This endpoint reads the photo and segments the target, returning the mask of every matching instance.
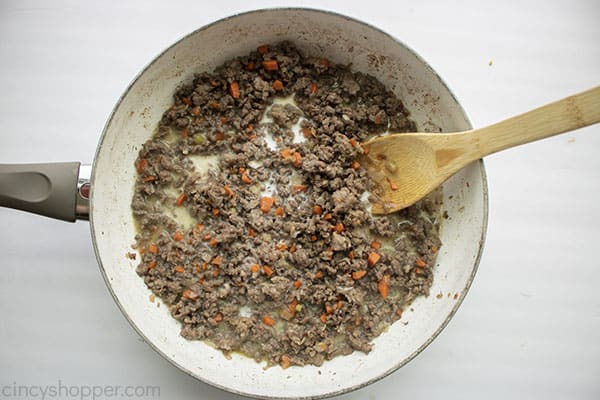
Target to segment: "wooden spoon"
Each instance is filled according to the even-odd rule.
[[[375,138],[365,143],[367,169],[375,185],[371,199],[373,213],[381,214],[389,213],[409,206],[421,199],[466,165],[487,155],[515,146],[538,140],[600,122],[600,86],[591,89],[500,122],[483,128],[453,133],[397,133]]]

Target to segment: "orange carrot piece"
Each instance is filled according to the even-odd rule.
[[[209,242],[209,246],[214,247],[218,245],[219,243],[219,241],[218,240],[213,238]]]
[[[278,62],[275,60],[266,60],[261,64],[263,64],[263,68],[268,71],[276,71],[279,69]]]
[[[211,264],[216,265],[218,266],[222,264],[222,256],[218,255],[220,256],[216,256],[211,262]]]
[[[350,250],[352,251],[349,251],[348,255],[348,259],[349,257],[352,261],[355,257],[354,250]]]
[[[182,100],[183,103],[187,105],[191,105],[191,99],[190,101],[189,97],[183,97]]]
[[[176,231],[173,235],[173,239],[176,241],[180,241],[183,240],[184,236],[183,235],[180,231]]]
[[[302,285],[302,281],[300,280],[296,280],[295,282],[294,280],[293,287],[297,289],[301,287]]]
[[[252,273],[255,273],[259,271],[260,267],[258,264],[254,264],[250,266],[252,267],[250,268]]]
[[[273,326],[275,324],[275,320],[271,317],[267,315],[265,315],[264,317],[263,315],[262,321],[265,325],[269,326]]]
[[[275,214],[278,216],[282,216],[284,215],[284,211],[282,207],[280,206],[275,210]]]
[[[415,262],[415,264],[419,267],[423,268],[424,267],[427,265],[421,258],[417,258]]]
[[[222,313],[221,312],[217,312],[217,313],[214,318],[215,322],[217,322],[217,323],[222,321],[223,317]]]
[[[294,166],[298,167],[301,165],[302,161],[302,157],[300,153],[296,152],[293,153],[294,162]]]
[[[321,271],[317,271],[315,274],[315,278],[319,279],[323,277],[323,272]]]
[[[271,209],[275,202],[275,199],[271,197],[261,197],[260,202],[260,210],[264,213],[268,213]]]
[[[368,265],[372,267],[373,266],[379,261],[381,257],[378,253],[374,252],[370,252],[372,253],[369,253],[367,261],[368,261]]]
[[[277,91],[282,91],[284,88],[284,86],[281,80],[275,80],[272,85],[273,89]]]
[[[241,93],[240,92],[239,85],[237,81],[232,81],[229,85],[229,91],[231,96],[235,99],[241,98],[240,97]]]
[[[303,191],[307,190],[308,186],[306,185],[292,185],[292,190],[295,191]]]
[[[282,368],[282,369],[286,369],[290,367],[291,366],[291,362],[290,358],[286,355],[282,355],[280,358],[280,364]]]
[[[190,300],[195,300],[199,298],[199,294],[194,291],[190,289],[185,289],[182,294],[183,297]]]
[[[253,228],[250,227],[248,231],[248,235],[251,237],[256,237],[257,233],[256,232]]]
[[[372,241],[370,246],[374,249],[380,249],[382,245],[381,244],[379,241],[375,240]]]
[[[319,318],[323,323],[326,323],[327,321],[327,316],[324,312]]]
[[[151,182],[156,180],[156,177],[154,176],[149,176],[145,178],[144,177],[144,182]]]
[[[140,159],[137,165],[137,170],[138,174],[142,174],[148,163],[148,160],[146,159]]]
[[[350,138],[352,139],[349,139],[349,143],[350,143],[352,147],[356,147],[357,145],[357,143],[355,139],[354,138]]]
[[[275,246],[275,247],[277,250],[284,251],[289,249],[288,245],[284,243],[280,243]]]
[[[390,275],[389,274],[385,274],[379,282],[378,285],[378,290],[382,297],[385,299],[387,298],[389,290],[390,279]]]
[[[386,177],[386,179],[388,182],[390,186],[391,190],[393,190],[395,191],[399,189],[398,185],[391,179],[388,177]]]
[[[315,205],[313,208],[313,213],[316,215],[321,215],[323,211],[322,207],[319,205]]]
[[[150,270],[155,268],[157,263],[155,262],[157,261],[153,260],[148,264],[148,269]]]
[[[352,272],[352,277],[354,280],[358,280],[365,276],[367,272],[366,270],[360,270]]]
[[[185,272],[185,268],[181,265],[176,265],[178,266],[175,266],[174,270],[179,273],[181,273]]]
[[[154,244],[150,244],[148,247],[148,252],[152,253],[153,254],[157,254],[158,252],[158,247]]]
[[[325,58],[323,58],[319,60],[319,64],[326,67],[329,67],[329,61]]]
[[[241,178],[242,182],[248,184],[252,183],[252,179],[248,176],[246,172],[243,172],[241,176]]]
[[[229,186],[225,185],[224,186],[223,188],[225,192],[229,197],[233,197],[234,196],[234,192],[233,191]]]
[[[325,304],[325,311],[327,315],[328,313],[328,315],[333,313],[334,312],[334,308],[329,305],[330,304]]]
[[[317,84],[314,82],[312,82],[310,86],[310,92],[311,94],[315,94],[317,92],[318,88]]]
[[[183,127],[185,128],[182,128],[181,134],[182,138],[186,139],[189,135],[189,131],[187,127]]]
[[[292,157],[292,150],[289,148],[285,148],[280,151],[280,154],[283,159],[288,159]]]
[[[327,213],[323,218],[326,220],[331,220],[333,217],[334,216],[330,213]]]
[[[295,253],[297,251],[297,247],[294,243],[294,245],[290,246],[289,252],[291,253]]]
[[[176,204],[177,206],[181,206],[183,204],[187,197],[185,193],[181,193],[178,198],[177,197]]]
[[[257,48],[257,50],[259,53],[264,55],[268,50],[269,48],[267,44],[263,44]]]
[[[334,230],[339,234],[340,234],[345,231],[345,227],[342,222],[338,222],[334,227]]]
[[[263,268],[263,272],[269,277],[271,277],[273,273],[273,271],[271,267],[267,265],[264,265]]]
[[[245,70],[249,71],[253,71],[255,68],[255,63],[251,61],[249,63],[244,66]]]
[[[224,132],[220,131],[216,133],[215,137],[217,141],[222,141],[225,139],[225,135]]]
[[[215,217],[219,215],[220,213],[219,209],[217,208],[213,208],[212,211],[213,216],[215,216]]]
[[[361,166],[360,162],[354,161],[351,166],[351,168],[355,170],[359,170]]]
[[[192,111],[191,109],[193,115],[198,116],[200,115],[200,108],[197,106],[196,106],[192,108]]]

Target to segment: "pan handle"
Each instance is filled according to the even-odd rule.
[[[0,164],[0,206],[22,210],[66,221],[73,222],[77,219],[87,220],[89,215],[89,199],[91,167],[77,162],[66,162],[64,163],[25,164]]]

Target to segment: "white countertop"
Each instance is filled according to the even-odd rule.
[[[338,399],[437,399],[600,398],[600,262],[596,252],[600,230],[600,124],[486,158],[490,197],[490,213],[486,246],[477,277],[461,309],[443,333],[414,361],[382,381]],[[0,163],[80,160],[90,164],[104,123],[116,101],[133,77],[159,52],[185,34],[219,18],[249,9],[281,5],[272,1],[167,2],[158,0],[121,2],[37,1],[1,1],[0,6]],[[0,208],[0,390],[7,385],[125,385],[159,385],[162,399],[223,399],[238,398],[190,378],[166,362],[138,337],[114,304],[96,265],[87,223],[70,224]],[[600,84],[600,3],[596,1],[547,1],[461,2],[457,5],[428,1],[395,2],[373,1],[317,1],[284,3],[334,10],[369,22],[405,42],[430,63],[455,93],[476,128]],[[7,391],[0,396],[19,398]]]

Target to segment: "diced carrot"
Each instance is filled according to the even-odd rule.
[[[200,115],[200,108],[197,106],[196,106],[192,108],[192,111],[191,109],[193,115],[198,116]]]
[[[375,240],[372,241],[370,246],[374,249],[380,249],[381,247],[381,243],[379,241]]]
[[[248,139],[252,141],[252,140],[256,139],[257,135],[253,133],[254,134],[250,134],[248,137]]]
[[[310,92],[311,94],[315,94],[317,92],[318,88],[317,84],[314,82],[312,82],[310,86]]]
[[[187,105],[191,105],[191,101],[189,97],[183,97],[182,100],[183,103]]]
[[[369,154],[370,150],[369,147],[364,147],[363,150],[363,154],[365,155]]]
[[[181,137],[185,139],[186,138],[189,136],[189,131],[187,127],[183,127],[181,133]]]
[[[298,280],[296,280],[295,282],[294,280],[293,287],[297,289],[301,287],[302,285],[302,281]]]
[[[318,238],[317,236],[313,234],[314,235],[311,235],[310,239],[312,240],[310,241],[314,241],[313,242],[317,240]]]
[[[150,270],[155,268],[157,263],[155,260],[152,260],[148,265],[147,269],[148,268]]]
[[[415,264],[419,267],[423,268],[424,267],[427,265],[421,258],[417,258],[415,262]]]
[[[181,265],[176,265],[178,266],[175,266],[174,270],[179,273],[181,273],[185,272],[185,268]]]
[[[212,211],[213,216],[215,216],[215,217],[219,215],[220,213],[219,209],[217,208],[213,208]]]
[[[217,312],[217,313],[214,318],[215,322],[217,322],[217,323],[222,321],[223,317],[222,313],[221,312]]]
[[[263,315],[262,321],[265,325],[272,326],[276,323],[275,322],[274,319],[267,315],[265,315],[264,317]]]
[[[351,166],[351,168],[355,170],[359,170],[361,166],[360,162],[354,161]]]
[[[252,273],[255,273],[259,271],[260,267],[258,264],[252,264],[250,268]]]
[[[268,50],[268,45],[264,44],[257,48],[257,50],[259,53],[264,55]]]
[[[250,227],[248,231],[248,235],[251,237],[256,237],[257,234],[255,230],[251,227]]]
[[[185,193],[181,193],[178,197],[176,201],[176,205],[179,206],[181,206],[183,204],[187,197]]]
[[[399,189],[398,185],[391,179],[388,177],[386,177],[386,179],[388,182],[390,186],[391,190],[393,190],[395,191]]]
[[[214,109],[215,109],[215,110],[220,108],[220,106],[219,102],[213,100],[209,102],[209,106]]]
[[[319,60],[319,64],[326,67],[329,67],[329,61],[325,58],[323,58]]]
[[[306,185],[292,185],[292,190],[295,191],[303,191],[307,190],[308,186]]]
[[[349,257],[352,261],[355,257],[355,255],[354,250],[350,250],[352,251],[349,251],[348,255],[348,259]]]
[[[403,313],[403,310],[400,308],[399,307],[396,311],[396,315],[399,317],[401,317]]]
[[[142,174],[148,163],[148,160],[146,159],[140,159],[137,165],[137,170],[138,174]]]
[[[277,250],[284,251],[289,249],[288,245],[284,243],[280,243],[275,246],[275,247]]]
[[[227,117],[223,116],[221,116],[220,115],[219,120],[222,125],[226,124],[228,120],[227,121]]]
[[[237,81],[234,81],[229,84],[229,91],[231,96],[235,99],[236,99],[240,98],[240,92],[239,85]]]
[[[385,299],[387,298],[389,290],[390,279],[390,275],[389,274],[385,274],[379,282],[378,285],[378,290],[382,297]]]
[[[328,315],[333,313],[334,312],[334,308],[328,304],[325,304],[325,311],[327,315],[328,313]]]
[[[438,252],[438,250],[439,250],[437,246],[433,246],[431,249],[432,253],[434,253],[434,254]]]
[[[321,215],[323,211],[322,207],[320,205],[317,205],[313,206],[313,213],[316,215]]]
[[[373,266],[379,261],[381,257],[378,253],[374,252],[370,252],[372,253],[369,253],[367,261],[368,261],[368,265],[372,267]]]
[[[211,264],[216,265],[218,266],[222,264],[222,256],[219,255],[212,259]]]
[[[343,305],[343,300],[339,299],[336,305],[337,310],[338,309],[341,309]]]
[[[263,272],[269,277],[271,277],[273,273],[273,271],[271,267],[267,265],[264,265],[263,268]]]
[[[191,300],[195,300],[199,298],[199,297],[198,293],[190,289],[185,289],[182,294],[183,297],[188,299]]]
[[[225,135],[224,132],[220,131],[216,133],[215,137],[217,141],[222,141],[225,139]]]
[[[289,148],[285,148],[280,151],[280,154],[283,159],[288,159],[292,157],[292,150]]]
[[[322,271],[318,271],[316,272],[314,277],[318,279],[319,279],[323,277],[323,273]]]
[[[294,162],[294,166],[298,167],[301,165],[302,161],[302,157],[300,153],[296,152],[293,153]]]
[[[333,217],[334,216],[330,213],[327,213],[323,218],[326,220],[331,220]]]
[[[276,208],[275,213],[278,216],[282,216],[284,215],[284,211],[282,207],[280,206]]]
[[[144,182],[151,182],[156,180],[156,177],[154,176],[146,176],[148,177],[144,178]]]
[[[217,80],[213,80],[210,82],[213,87],[217,87],[221,85],[220,84]]]
[[[355,139],[354,138],[350,138],[352,139],[349,139],[349,143],[350,143],[352,147],[356,147],[357,145],[357,143]]]
[[[275,199],[271,197],[266,197],[266,196],[260,198],[260,210],[264,213],[268,213],[271,209],[275,202]]]
[[[223,188],[225,192],[229,197],[233,197],[234,193],[232,189],[228,186],[226,184]]]
[[[327,321],[327,314],[323,313],[319,318],[323,323],[326,323]]]
[[[290,358],[286,355],[282,355],[280,358],[280,364],[282,368],[282,369],[286,369],[290,367],[291,366],[291,362]]]
[[[289,252],[291,253],[295,253],[297,251],[297,247],[294,243],[294,245],[290,246]]]
[[[215,268],[213,272],[213,277],[215,277],[215,278],[219,276],[220,272],[220,269],[219,268]]]
[[[214,238],[209,241],[209,246],[214,247],[218,245],[219,243],[220,242],[216,239]]]
[[[242,182],[248,184],[252,183],[252,181],[250,177],[248,176],[246,172],[243,172],[241,176],[241,178]]]
[[[279,69],[278,62],[275,60],[266,60],[261,64],[263,64],[263,68],[268,71],[276,71]]]
[[[311,128],[304,128],[303,127],[302,132],[305,138],[308,138],[313,135],[313,132]]]
[[[339,234],[340,234],[345,231],[345,227],[342,222],[338,222],[334,227],[334,230]]]
[[[205,271],[208,269],[208,262],[203,262],[202,265],[202,270]]]
[[[184,236],[183,235],[180,231],[176,231],[173,235],[173,239],[176,241],[180,241],[183,240]]]
[[[275,80],[272,85],[273,89],[277,91],[282,91],[284,88],[284,86],[281,80]]]
[[[211,239],[212,235],[209,233],[208,233],[204,235],[203,240],[207,241]]]
[[[249,63],[244,66],[245,70],[249,71],[253,71],[255,68],[255,63],[251,61]]]
[[[158,247],[154,244],[150,244],[148,247],[148,252],[152,253],[153,254],[157,254],[158,252]]]
[[[366,270],[360,270],[352,272],[352,277],[354,280],[358,280],[365,276],[367,272]]]
[[[295,316],[297,311],[296,306],[297,308],[298,303],[297,299],[294,298],[290,304],[288,305],[288,309],[292,316]]]
[[[200,231],[204,229],[204,225],[199,223],[196,226],[196,230]]]

